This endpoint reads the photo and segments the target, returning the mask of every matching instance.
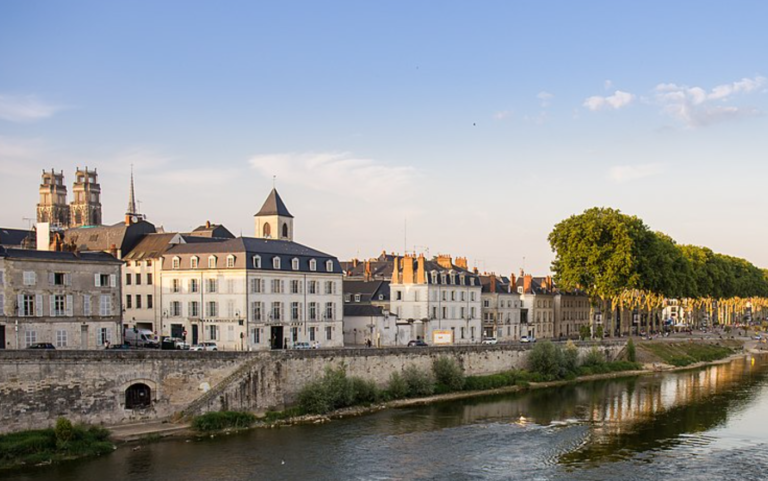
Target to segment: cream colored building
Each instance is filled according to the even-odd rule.
[[[588,329],[590,325],[590,301],[587,295],[578,291],[569,292],[557,291],[555,298],[555,335],[560,338],[568,338],[575,339],[579,337],[580,329],[585,325]]]
[[[511,280],[492,274],[480,275],[482,287],[482,303],[483,337],[488,338],[496,338],[498,342],[515,341],[520,339],[520,325],[521,303],[520,296],[513,287],[515,278]]]
[[[516,288],[521,300],[521,336],[540,338],[554,338],[555,310],[555,297],[551,277],[535,277],[522,273],[516,281]]]

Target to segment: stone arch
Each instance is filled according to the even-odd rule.
[[[267,238],[270,237],[271,237],[271,227],[269,223],[268,222],[264,224],[263,229],[263,237]]]
[[[151,407],[152,403],[152,391],[149,385],[139,382],[132,384],[125,390],[125,408],[130,410],[139,409],[145,409]]]
[[[288,238],[289,236],[289,231],[287,223],[283,223],[282,230],[282,237],[284,238]]]

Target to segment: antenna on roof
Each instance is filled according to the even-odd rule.
[[[23,221],[27,221],[28,225],[28,230],[32,230],[32,226],[31,225],[32,223],[35,219],[27,217],[23,217],[22,219]]]
[[[273,175],[273,189],[277,188],[276,187],[276,175]]]
[[[404,255],[407,254],[407,217],[405,217],[404,220],[404,246],[403,253]]]

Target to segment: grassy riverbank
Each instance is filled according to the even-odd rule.
[[[0,436],[0,469],[9,469],[24,466],[44,465],[71,459],[96,456],[112,452],[116,446],[109,440],[109,430],[95,426],[73,425],[66,418],[60,418],[57,422],[55,428],[17,432]]]
[[[702,362],[712,362],[726,358],[742,348],[742,343],[730,341],[712,343],[690,342],[651,342],[638,345],[642,358],[647,362],[658,362],[677,367],[683,367]]]

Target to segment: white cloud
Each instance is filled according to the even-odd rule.
[[[44,102],[33,95],[16,96],[8,95],[0,95],[0,118],[12,122],[30,122],[50,117],[58,111],[64,107],[48,104]]]
[[[662,107],[663,112],[691,128],[699,127],[726,120],[759,115],[759,111],[751,107],[739,107],[731,105],[722,105],[729,102],[738,94],[747,94],[758,91],[766,84],[766,77],[758,76],[752,79],[746,78],[732,83],[715,86],[708,93],[705,89],[696,86],[692,87],[672,83],[660,84],[655,88],[656,100]]]
[[[608,178],[616,183],[624,183],[661,174],[665,171],[664,165],[657,163],[653,163],[651,164],[625,165],[612,167],[609,172]]]
[[[612,96],[593,96],[588,98],[584,101],[583,106],[592,111],[596,111],[604,109],[620,109],[632,103],[636,97],[634,94],[616,90]]]
[[[537,98],[541,101],[541,106],[542,108],[546,108],[550,106],[551,105],[551,101],[554,97],[554,95],[548,92],[544,91],[541,92],[537,94]]]
[[[356,158],[347,153],[329,152],[331,153],[287,153],[258,155],[250,159],[251,166],[266,177],[277,176],[278,183],[284,182],[301,186],[309,189],[337,194],[347,198],[370,202],[409,194],[413,189],[418,174],[415,168],[408,166],[392,166],[372,159]]]
[[[512,112],[507,110],[503,111],[499,111],[494,114],[494,118],[497,120],[503,120],[511,116]]]

